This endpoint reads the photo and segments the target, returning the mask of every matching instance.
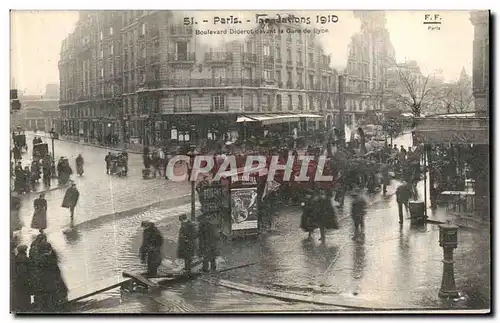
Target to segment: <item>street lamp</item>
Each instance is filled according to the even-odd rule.
[[[197,154],[195,148],[196,150],[196,145],[190,145],[190,149],[188,153],[187,154],[190,158],[190,162],[188,166],[188,180],[190,180],[191,186],[191,220],[195,222],[195,180],[190,178],[193,171],[194,165],[194,161]]]
[[[55,159],[54,144],[54,140],[56,136],[56,133],[53,128],[52,127],[49,133],[51,141],[52,149],[52,153],[51,168],[52,178],[57,178],[55,163]]]

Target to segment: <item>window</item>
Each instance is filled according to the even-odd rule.
[[[297,79],[299,84],[302,84],[303,80],[303,76],[301,72],[297,72]]]
[[[287,49],[287,59],[288,61],[292,61],[292,54],[291,49]]]
[[[105,87],[103,83],[101,86],[101,96],[104,96],[105,92]]]
[[[314,110],[314,101],[312,96],[309,96],[309,110]]]
[[[299,50],[297,52],[297,60],[298,62],[302,62],[303,61],[302,56],[302,52],[303,51]]]
[[[313,53],[309,53],[308,55],[309,59],[309,65],[314,65],[314,57]]]
[[[245,43],[244,48],[244,52],[249,53],[253,53],[253,46],[252,42],[248,41],[246,42]]]
[[[269,70],[265,70],[263,71],[264,75],[264,79],[267,80],[272,80],[272,72]]]
[[[269,110],[271,110],[271,95],[267,94],[268,95],[264,95],[263,100],[263,106]]]
[[[279,45],[276,45],[275,52],[277,60],[278,59],[282,58],[281,57],[281,49]]]
[[[226,109],[226,103],[225,96],[222,94],[212,95],[212,111],[225,111]]]
[[[281,83],[282,83],[281,71],[279,70],[278,70],[275,72],[276,82]]]
[[[282,109],[282,100],[281,95],[278,94],[276,97],[276,107],[278,111],[281,111]]]
[[[188,47],[188,43],[186,42],[177,42],[176,44],[176,48],[177,60],[187,60]]]
[[[145,59],[146,57],[146,49],[144,45],[141,49],[141,57]]]
[[[100,40],[103,40],[103,33],[104,32],[100,31]]]
[[[113,55],[114,53],[114,46],[112,43],[110,46],[110,54]]]
[[[310,74],[309,77],[309,85],[310,89],[313,89],[314,87],[314,75]]]
[[[288,96],[288,110],[293,110],[293,103],[292,96],[290,93]]]
[[[100,57],[102,60],[104,56],[104,52],[102,48],[101,48],[100,53]]]
[[[146,24],[142,24],[141,27],[141,35],[145,35],[146,33]]]
[[[292,73],[291,71],[287,71],[287,82],[291,85],[293,81]]]
[[[153,78],[155,81],[160,80],[160,67],[158,66],[154,66],[152,71],[153,77]]]
[[[113,27],[110,27],[109,30],[109,34],[112,35],[113,35]]]
[[[245,94],[243,100],[244,109],[247,110],[251,110],[250,108],[254,107],[253,106],[253,98],[252,94]]]
[[[176,96],[175,97],[175,102],[174,111],[177,112],[190,112],[191,110],[191,100],[189,95],[178,95]]]
[[[301,95],[299,95],[298,98],[298,107],[301,111],[303,108],[303,99]]]
[[[104,78],[104,68],[101,67],[100,72],[100,77],[103,78]]]
[[[213,68],[213,76],[215,80],[225,79],[226,77],[226,69],[224,68]]]
[[[244,68],[242,72],[242,75],[243,79],[251,79],[251,73],[252,75],[251,71],[252,72],[251,68]]]
[[[263,47],[263,51],[265,56],[269,56],[271,55],[270,50],[270,46],[267,44],[266,43]]]

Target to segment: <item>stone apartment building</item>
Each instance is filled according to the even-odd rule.
[[[268,128],[277,127],[303,130],[322,125],[325,119],[327,126],[332,126],[337,104],[337,74],[330,66],[330,61],[312,35],[293,33],[254,33],[239,41],[231,41],[211,46],[201,41],[195,30],[192,26],[183,26],[172,11],[82,11],[76,29],[62,44],[59,66],[60,72],[62,127],[66,134],[79,134],[89,141],[112,133],[118,135],[123,141],[149,145],[168,139],[183,141],[229,138],[254,129],[256,124]],[[279,24],[260,28],[296,30],[300,26]]]
[[[389,33],[386,27],[386,19],[384,11],[355,11],[354,13],[361,23],[361,31],[353,36],[350,45],[347,65],[346,70],[347,75],[346,79],[345,90],[346,94],[345,113],[346,124],[353,126],[361,122],[367,111],[371,110],[379,112],[387,109],[389,99],[391,96],[387,90],[390,80],[391,59],[395,57],[395,50],[390,40]],[[394,80],[398,79],[393,77]]]

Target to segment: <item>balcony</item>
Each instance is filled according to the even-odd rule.
[[[148,89],[156,89],[160,87],[161,85],[161,80],[147,80],[145,84]]]
[[[284,88],[284,85],[282,81],[277,81],[277,86],[280,88]]]
[[[264,55],[264,63],[272,63],[270,64],[274,63],[274,57],[268,55]]]
[[[288,61],[287,59],[286,65],[289,67],[293,67],[293,62],[290,58]]]
[[[138,67],[142,67],[145,66],[146,60],[145,58],[139,58],[136,63],[137,68]]]
[[[205,53],[204,57],[206,63],[228,63],[232,62],[232,53],[226,52],[212,52],[208,53]]]
[[[256,54],[248,53],[244,52],[242,56],[242,59],[244,63],[256,63],[257,59],[257,55]]]
[[[193,64],[195,61],[195,53],[179,53],[175,54],[169,54],[168,57],[168,63],[171,64]]]
[[[304,88],[304,84],[302,82],[298,82],[297,84],[297,88],[303,90]]]
[[[303,68],[304,66],[303,61],[297,61],[297,68]]]
[[[170,32],[171,36],[176,37],[187,37],[192,36],[193,32],[193,30],[192,26],[171,26],[170,28]]]
[[[243,79],[241,82],[241,83],[243,86],[256,87],[260,87],[261,85],[261,81],[259,80]]]
[[[160,56],[158,55],[151,55],[150,57],[149,55],[149,60],[150,64],[155,64],[160,63]]]
[[[286,83],[286,87],[289,89],[293,89],[293,82],[289,81]]]

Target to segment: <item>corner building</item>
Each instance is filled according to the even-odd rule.
[[[75,31],[63,42],[60,61],[61,107],[64,131],[68,134],[79,135],[90,141],[112,134],[118,135],[122,142],[144,145],[155,145],[165,140],[190,141],[231,140],[238,136],[247,136],[271,129],[291,133],[293,128],[301,132],[324,126],[331,127],[333,121],[331,117],[336,109],[336,72],[330,68],[330,57],[326,56],[312,34],[290,33],[285,30],[299,30],[300,25],[274,25],[260,26],[256,30],[273,30],[277,32],[259,32],[242,37],[239,41],[210,42],[210,35],[197,35],[194,26],[184,26],[178,12],[167,11],[83,11]]]

